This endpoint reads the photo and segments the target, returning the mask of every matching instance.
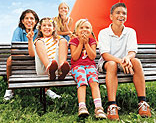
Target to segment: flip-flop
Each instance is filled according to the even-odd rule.
[[[70,70],[70,67],[68,62],[67,61],[63,62],[63,63],[59,68],[61,71],[61,73],[58,77],[59,80],[63,80],[66,76]]]

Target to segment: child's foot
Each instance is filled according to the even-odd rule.
[[[139,106],[138,110],[140,110],[138,112],[141,117],[151,117],[151,111],[149,107],[151,107],[146,103],[148,102],[142,101],[137,105]]]
[[[59,68],[61,71],[61,73],[58,78],[59,80],[63,80],[66,76],[70,70],[70,67],[68,62],[67,61],[63,62],[62,66],[61,64]]]
[[[83,107],[79,108],[78,116],[81,117],[85,117],[89,116],[89,113],[86,107]]]
[[[55,71],[58,69],[58,65],[56,60],[52,60],[51,64],[48,65],[46,71],[48,71],[48,73],[50,80],[54,80],[56,77]]]
[[[107,118],[105,112],[104,114],[104,110],[103,107],[99,107],[95,108],[95,116],[96,118],[105,119]]]
[[[109,106],[107,110],[107,118],[111,120],[119,120],[118,110],[120,110],[120,106],[119,108],[116,104],[113,104]]]

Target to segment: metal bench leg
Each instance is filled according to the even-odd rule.
[[[40,102],[43,103],[42,96],[42,86],[40,89]]]
[[[44,111],[46,114],[46,99],[45,92],[45,88],[43,88],[43,101]]]

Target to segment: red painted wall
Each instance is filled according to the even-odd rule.
[[[93,30],[97,38],[98,36],[98,34],[101,29],[108,27],[111,22],[109,18],[110,10],[111,6],[116,3],[120,1],[125,3],[127,7],[128,11],[128,18],[126,23],[124,24],[127,26],[131,27],[135,29],[137,33],[138,43],[155,43],[156,45],[156,0],[148,0],[150,1],[144,0],[95,0],[76,0],[75,4],[71,12],[70,16],[73,18],[74,22],[72,29],[74,28],[75,24],[76,21],[81,18],[87,18],[91,23],[93,27]]]

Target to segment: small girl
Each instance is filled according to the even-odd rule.
[[[57,23],[57,34],[61,35],[62,36],[68,41],[70,40],[70,37],[72,34],[71,30],[70,32],[73,21],[74,20],[70,17],[67,17],[67,15],[69,11],[69,6],[64,2],[60,4],[58,8],[59,13],[58,17],[55,17],[54,19]]]
[[[70,67],[67,61],[67,54],[68,48],[67,41],[63,38],[62,38],[54,33],[56,32],[55,28],[55,22],[49,18],[48,17],[46,18],[41,19],[38,25],[38,36],[34,43],[36,47],[35,62],[36,60],[36,71],[38,75],[48,74],[51,81],[52,80],[56,79],[56,74],[55,74],[58,69],[59,72],[58,79],[61,80],[65,78],[65,77],[68,73],[70,69]],[[51,92],[52,91],[48,89],[47,92],[48,96],[49,96],[53,98],[54,93]],[[50,93],[50,96],[49,94]]]
[[[77,89],[78,96],[79,110],[78,115],[79,117],[84,116],[88,116],[89,114],[89,113],[86,107],[85,101],[86,95],[86,86],[89,84],[91,88],[93,100],[94,100],[95,108],[95,117],[98,118],[106,118],[106,115],[103,110],[100,93],[98,81],[98,73],[96,69],[96,65],[94,61],[94,60],[96,56],[96,40],[88,37],[91,35],[92,31],[92,27],[89,21],[85,19],[81,19],[77,21],[75,25],[75,32],[77,36],[78,37],[73,39],[68,43],[70,44],[71,54],[71,72],[74,79],[76,81],[78,90]]]

